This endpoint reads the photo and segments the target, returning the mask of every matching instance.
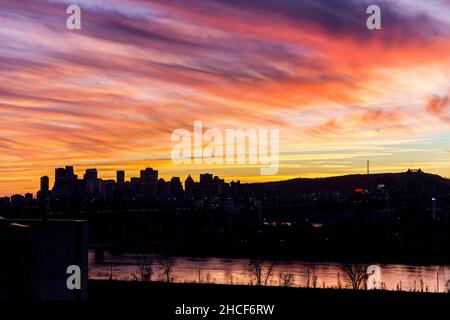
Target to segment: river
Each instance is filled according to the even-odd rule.
[[[198,257],[172,256],[173,263],[173,276],[175,282],[196,282],[226,284],[249,284],[248,259],[242,258]],[[450,265],[431,265],[427,266],[398,264],[379,264],[381,271],[381,281],[385,289],[390,290],[440,292],[447,292],[446,285],[450,278]],[[348,283],[342,271],[342,264],[333,262],[310,262],[291,260],[278,260],[276,261],[267,261],[266,267],[274,262],[272,275],[268,281],[268,285],[279,285],[280,273],[292,274],[294,281],[294,286],[306,287],[309,279],[309,286],[324,287],[338,287],[339,282],[343,288]],[[117,253],[105,252],[104,258],[100,260],[95,260],[94,251],[89,250],[89,278],[94,279],[107,279],[112,278],[118,280],[133,280],[139,274],[137,265],[139,261],[151,261],[153,268],[153,280],[158,280],[162,275],[161,264],[165,261],[165,257],[157,254]]]

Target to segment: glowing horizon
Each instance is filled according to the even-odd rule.
[[[38,191],[40,177],[47,174],[53,182],[54,168],[73,164],[79,177],[86,168],[98,168],[100,178],[115,178],[115,170],[126,170],[127,177],[138,176],[141,168],[154,167],[165,178],[210,172],[228,180],[247,182],[282,180],[299,177],[324,177],[366,172],[366,160],[371,160],[371,172],[401,172],[414,167],[450,178],[450,4],[447,0],[417,1],[367,1],[283,0],[283,5],[277,0],[122,0],[100,1],[32,0],[26,1],[0,0],[0,196]],[[276,128],[280,130],[280,172],[273,176],[259,176],[259,166],[244,165],[176,166],[170,161],[171,133],[180,128],[191,130],[195,120],[220,129]],[[367,31],[365,10],[369,4],[379,4],[382,10],[382,30]],[[65,9],[70,4],[78,4],[82,11],[82,30],[67,30]]]

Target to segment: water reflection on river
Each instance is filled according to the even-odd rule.
[[[204,282],[213,282],[223,284],[249,284],[249,278],[247,268],[249,260],[241,258],[193,257],[175,256],[174,261],[174,276],[176,282]],[[440,292],[446,292],[446,284],[450,277],[450,266],[417,266],[397,264],[380,264],[382,272],[382,280],[387,290],[394,290]],[[280,272],[293,274],[295,278],[295,286],[306,286],[309,277],[311,287],[315,277],[317,287],[337,287],[339,277],[344,285],[345,279],[341,270],[341,264],[330,262],[309,262],[290,260],[286,261],[276,261],[272,277],[268,283],[277,286]],[[153,279],[158,279],[160,274],[160,263],[165,260],[163,256],[155,254],[132,254],[124,253],[116,254],[105,252],[104,260],[95,260],[94,251],[89,251],[89,276],[93,279],[107,279],[112,275],[114,279],[123,280],[131,280],[138,271],[137,262],[141,259],[151,259],[153,263],[154,274]]]

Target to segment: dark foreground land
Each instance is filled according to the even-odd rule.
[[[149,315],[148,319],[300,319],[311,314],[318,317],[325,316],[342,316],[346,318],[363,318],[376,315],[388,318],[397,314],[402,316],[422,314],[428,318],[437,313],[444,314],[450,307],[450,294],[441,294],[383,291],[367,291],[270,287],[218,285],[210,284],[189,284],[154,282],[106,281],[91,281],[89,283],[89,303],[107,308],[108,312],[118,314],[123,311],[132,312],[142,312]],[[240,315],[232,311],[237,305],[274,305],[273,315],[252,314]],[[205,318],[201,315],[176,315],[177,306],[186,308],[194,306],[201,307],[210,307],[209,313]],[[235,310],[243,311],[243,307]]]
[[[178,319],[182,320],[199,319],[240,319],[244,320],[255,319],[289,319],[447,319],[450,306],[450,294],[380,291],[365,291],[329,289],[315,289],[204,284],[150,282],[89,280],[89,297],[88,301],[72,302],[8,302],[0,304],[1,318],[8,313],[13,316],[4,319],[29,319],[33,318],[56,319],[108,319],[130,320],[139,319],[151,320]],[[193,307],[197,307],[197,313],[200,308],[209,308],[208,314],[188,314]],[[255,314],[255,310],[268,310],[267,307],[273,308],[273,312]],[[184,314],[176,314],[177,310],[184,310]]]

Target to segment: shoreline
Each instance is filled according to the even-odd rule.
[[[431,266],[433,265],[446,266],[450,265],[450,256],[443,254],[428,255],[420,254],[413,255],[406,253],[403,254],[394,252],[387,254],[385,253],[371,256],[362,254],[356,255],[351,252],[338,255],[327,252],[321,253],[313,253],[307,252],[303,253],[283,251],[276,251],[269,252],[266,250],[262,253],[251,248],[219,248],[202,250],[192,249],[196,247],[188,244],[177,246],[162,246],[158,247],[152,246],[113,246],[103,251],[115,254],[138,253],[145,254],[156,254],[164,256],[197,257],[195,258],[219,258],[242,259],[255,259],[281,261],[295,261],[333,263],[377,264],[399,264],[417,266]],[[94,248],[89,248],[89,251],[94,251]]]

